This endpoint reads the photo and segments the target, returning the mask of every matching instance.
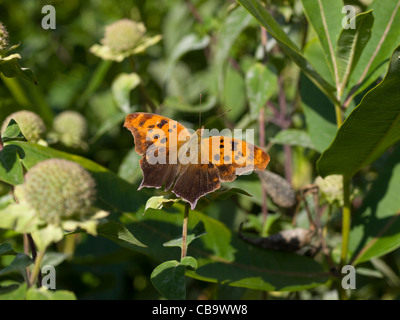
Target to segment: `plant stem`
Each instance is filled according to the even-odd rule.
[[[335,111],[336,117],[337,127],[340,128],[343,122],[342,117],[341,108],[340,104],[336,104],[335,102]]]
[[[38,286],[40,289],[42,281],[41,272],[41,268],[40,270],[42,260],[44,256],[46,250],[44,248],[43,250],[38,252],[36,258],[34,262],[34,266],[30,279],[30,286],[34,285],[37,279],[38,281]]]
[[[37,253],[35,244],[31,234],[26,234],[26,235],[31,252],[33,261],[34,261],[36,267],[37,255],[38,255]],[[38,278],[39,282],[38,288],[39,286],[40,288],[42,281],[42,276],[40,272],[36,277]],[[31,281],[30,280],[28,285],[32,285],[34,283]],[[32,278],[32,273],[31,276]]]
[[[341,260],[340,267],[346,264],[347,260],[348,252],[349,237],[351,222],[351,213],[350,190],[350,180],[347,176],[343,176],[343,193],[344,201],[342,223],[342,243]]]
[[[189,208],[189,204],[186,204],[185,207],[183,223],[182,234],[182,240],[181,255],[181,259],[185,257],[186,257],[187,251],[187,232],[188,224]]]

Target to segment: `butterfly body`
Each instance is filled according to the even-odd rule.
[[[261,149],[244,141],[223,136],[214,136],[204,137],[204,127],[196,131],[190,130],[174,120],[155,114],[137,112],[129,115],[125,119],[124,126],[132,132],[135,142],[135,151],[140,155],[144,155],[139,162],[143,173],[143,179],[139,189],[145,187],[164,188],[171,191],[177,196],[190,203],[193,210],[199,198],[220,188],[221,182],[234,181],[237,175],[245,174],[254,170],[264,170],[269,162],[269,156]]]

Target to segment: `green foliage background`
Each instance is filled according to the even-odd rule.
[[[55,116],[66,110],[75,110],[87,119],[89,133],[84,148],[69,148],[59,144],[45,146],[14,140],[1,151],[1,210],[13,202],[10,185],[21,184],[23,171],[48,158],[64,158],[80,163],[92,174],[98,185],[98,207],[111,213],[98,228],[96,237],[82,232],[66,236],[47,250],[43,263],[57,266],[57,298],[100,299],[156,299],[160,298],[255,299],[326,299],[344,297],[330,268],[345,262],[357,265],[357,289],[346,293],[353,299],[398,299],[400,294],[400,237],[398,216],[400,211],[399,183],[400,98],[397,90],[400,80],[400,24],[399,1],[268,0],[263,3],[255,0],[221,1],[202,0],[182,1],[56,1],[52,3],[3,0],[0,4],[0,20],[8,29],[11,44],[21,43],[17,49],[22,57],[20,64],[34,71],[38,86],[21,77],[7,78],[1,75],[0,94],[0,122],[16,110],[31,110],[40,115],[50,131]],[[137,111],[152,111],[174,119],[191,128],[198,128],[199,109],[208,128],[255,129],[257,143],[268,148],[271,161],[267,169],[280,175],[298,192],[319,176],[343,174],[344,185],[332,187],[345,191],[331,204],[321,192],[317,202],[306,195],[298,207],[284,208],[272,196],[267,198],[258,175],[240,177],[225,187],[245,190],[251,197],[239,190],[214,195],[189,216],[189,231],[194,235],[187,251],[196,261],[179,262],[180,248],[164,244],[180,237],[184,207],[179,203],[157,210],[150,207],[144,215],[147,199],[161,193],[152,189],[137,190],[141,177],[139,157],[133,150],[133,137],[122,125],[126,114]],[[123,18],[144,22],[149,36],[162,35],[162,40],[145,51],[119,63],[103,60],[89,51],[103,37],[104,27]],[[329,251],[313,257],[258,248],[243,241],[237,236],[240,223],[257,238],[294,227],[309,228],[308,209],[319,225]],[[25,256],[21,234],[9,229],[0,229],[0,297],[38,299],[46,296],[33,288],[27,292],[20,272],[32,262]],[[356,31],[342,30],[343,4],[354,4],[358,11]],[[41,7],[50,3],[56,8],[56,30],[43,30]],[[176,291],[156,285],[163,270],[167,279],[180,288]],[[351,227],[346,232],[341,228],[352,211]],[[166,260],[168,264],[156,275],[151,273]],[[348,237],[348,253],[342,244],[346,233]],[[269,214],[267,224],[263,221],[266,208]],[[195,234],[200,222],[204,232]]]

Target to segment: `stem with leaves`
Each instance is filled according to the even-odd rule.
[[[38,286],[40,289],[42,282],[41,265],[46,249],[40,250],[42,251],[37,252],[32,238],[31,235],[28,235],[28,238],[32,253],[32,255],[34,262],[34,266],[31,274],[29,280],[29,286],[33,286],[36,282],[38,279]]]
[[[189,208],[189,204],[186,204],[185,207],[183,223],[182,232],[182,238],[181,255],[181,259],[185,258],[187,254],[187,234],[188,224]]]

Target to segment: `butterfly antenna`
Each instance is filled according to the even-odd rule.
[[[220,114],[213,117],[206,123],[205,128],[207,125],[207,124],[216,119],[224,115],[232,110],[232,108],[229,108],[229,109],[225,111]]]
[[[200,103],[199,118],[199,128],[201,128],[201,120],[202,104],[202,94],[200,93],[199,97]]]

